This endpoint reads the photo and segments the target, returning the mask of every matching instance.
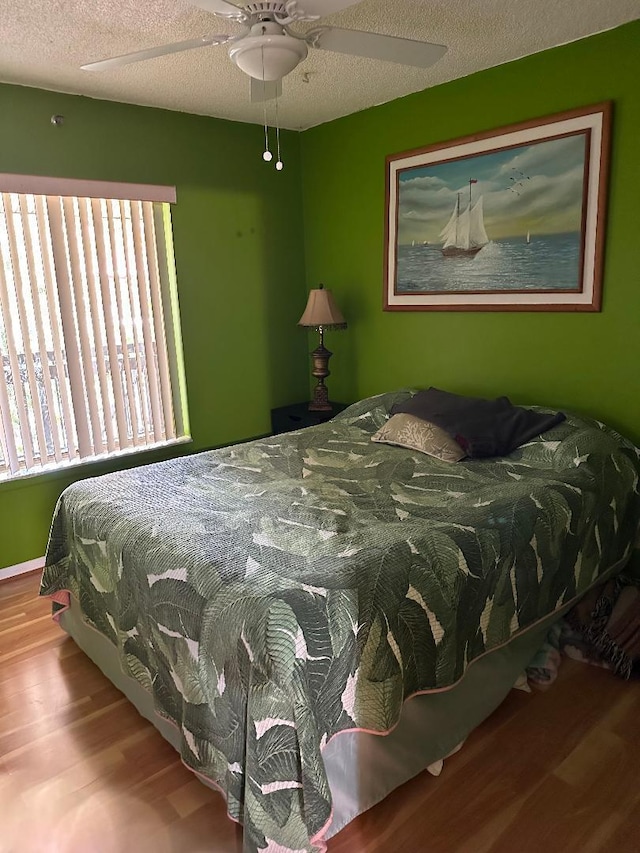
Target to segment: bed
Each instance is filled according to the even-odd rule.
[[[573,416],[505,457],[448,463],[420,453],[370,441],[394,405],[412,392],[402,391],[362,400],[320,426],[75,483],[61,495],[53,521],[40,593],[53,598],[54,614],[79,644],[178,749],[185,764],[226,797],[229,816],[243,823],[245,851],[323,850],[327,838],[398,785],[452,751],[500,703],[541,642],[549,626],[590,587],[622,569],[632,554],[640,523],[639,450],[597,421]]]

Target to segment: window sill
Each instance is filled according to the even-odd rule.
[[[129,461],[133,464],[127,467],[133,467],[138,464],[143,465],[156,460],[145,460],[144,457],[149,454],[156,455],[172,448],[191,444],[193,440],[190,435],[141,447],[133,447],[122,450],[91,457],[56,463],[51,463],[36,470],[21,472],[4,477],[0,479],[0,492],[29,485],[33,485],[35,480],[46,481],[61,479],[79,479],[90,476],[97,476],[107,471],[98,469],[106,469],[113,465],[118,468],[119,463]]]

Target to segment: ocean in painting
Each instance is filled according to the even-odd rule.
[[[531,235],[531,241],[527,244],[525,236],[493,241],[484,246],[475,256],[445,257],[440,244],[428,245],[399,245],[397,253],[397,293],[419,292],[492,291],[576,291],[580,286],[580,234],[576,232],[550,235]]]

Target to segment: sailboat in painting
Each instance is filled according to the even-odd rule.
[[[478,181],[471,179],[469,183],[469,202],[465,209],[462,209],[460,197],[461,193],[457,193],[457,200],[450,218],[447,224],[440,233],[440,238],[444,240],[442,252],[445,257],[456,256],[475,256],[484,246],[490,242],[484,226],[483,199],[481,195],[472,207],[471,186]]]

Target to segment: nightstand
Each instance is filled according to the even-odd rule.
[[[273,434],[278,434],[324,423],[339,412],[346,408],[348,404],[333,402],[331,411],[309,411],[307,401],[277,408],[271,410],[271,425]]]

